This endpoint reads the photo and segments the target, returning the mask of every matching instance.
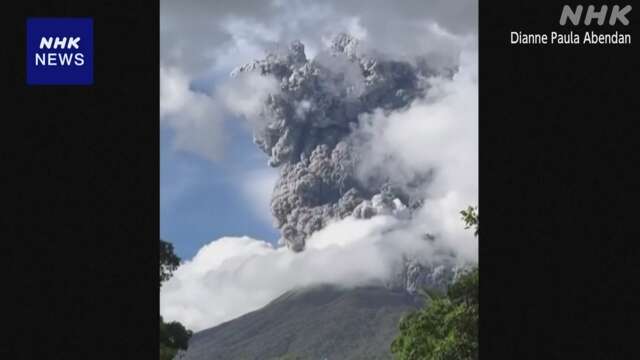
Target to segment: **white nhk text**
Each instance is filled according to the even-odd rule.
[[[55,52],[41,51],[45,49],[49,50],[53,49],[66,50],[79,50],[80,37],[42,37],[39,46],[40,52],[36,52],[35,57],[35,62],[36,66],[84,66],[84,55],[80,52],[73,52],[53,51]]]

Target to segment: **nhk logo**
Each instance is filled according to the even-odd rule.
[[[27,23],[27,84],[32,85],[88,85],[93,84],[93,19],[89,18],[28,18]]]
[[[35,54],[36,58],[36,66],[71,66],[72,64],[75,66],[84,66],[84,54],[79,52],[73,53],[40,52]],[[79,49],[78,43],[81,39],[80,37],[70,38],[63,37],[62,39],[55,37],[55,43],[53,37],[45,38],[47,37],[42,37],[40,44],[39,49],[73,49]],[[66,48],[64,44],[68,44]]]

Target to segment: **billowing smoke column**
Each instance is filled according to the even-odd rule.
[[[264,59],[240,67],[232,72],[233,76],[254,72],[275,78],[279,84],[279,91],[268,96],[254,133],[254,141],[269,157],[269,165],[280,168],[280,176],[274,189],[271,205],[276,224],[281,232],[283,242],[293,251],[304,250],[306,239],[314,232],[324,227],[328,221],[350,215],[367,218],[383,212],[407,217],[412,208],[420,206],[422,199],[410,191],[411,187],[421,186],[429,178],[426,173],[405,184],[395,184],[385,177],[370,177],[363,179],[357,172],[358,158],[357,139],[352,136],[360,115],[379,109],[386,111],[398,110],[409,105],[412,100],[424,96],[427,88],[425,79],[437,73],[423,62],[413,63],[386,59],[382,56],[361,51],[357,40],[345,34],[340,34],[334,38],[327,50],[320,53],[312,60],[307,58],[303,43],[293,42],[288,49],[271,54]]]

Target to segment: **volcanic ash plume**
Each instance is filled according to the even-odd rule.
[[[429,177],[424,174],[416,174],[415,178],[403,183],[394,182],[386,176],[362,176],[358,170],[359,158],[358,137],[354,136],[360,116],[378,110],[389,112],[406,108],[415,99],[424,97],[428,88],[426,79],[439,74],[423,61],[410,62],[392,60],[371,52],[362,51],[356,39],[340,33],[327,48],[312,59],[307,58],[303,44],[296,41],[287,48],[272,53],[264,59],[239,67],[231,75],[238,77],[254,74],[275,78],[279,85],[278,91],[267,96],[257,119],[253,119],[255,144],[269,156],[269,165],[280,168],[280,176],[274,189],[271,205],[276,224],[281,233],[281,241],[294,251],[302,251],[310,235],[325,226],[330,221],[352,215],[365,219],[378,214],[394,214],[402,218],[421,205],[420,193],[410,190],[423,185]]]

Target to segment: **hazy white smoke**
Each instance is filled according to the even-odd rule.
[[[325,40],[337,32],[349,33],[374,45],[376,49],[399,56],[421,54],[437,54],[449,57],[457,52],[457,44],[447,36],[443,37],[439,29],[460,37],[477,31],[477,0],[405,0],[397,2],[385,0],[368,0],[365,7],[361,0],[329,0],[320,2],[311,0],[220,0],[214,1],[186,0],[180,1],[160,0],[161,59],[167,64],[179,66],[194,76],[214,70],[226,73],[238,64],[250,58],[257,58],[276,43],[288,43],[296,39],[305,43],[309,57],[314,56]]]
[[[273,77],[264,76],[254,73],[237,74],[233,79],[227,79],[216,91],[217,98],[221,101],[227,111],[233,115],[238,116],[249,122],[252,129],[258,129],[267,125],[259,122],[259,114],[263,111],[264,104],[268,97],[279,93],[279,85]]]
[[[358,151],[361,155],[359,173],[362,178],[386,176],[405,184],[412,175],[425,170],[432,170],[432,179],[422,189],[425,199],[424,205],[415,215],[426,231],[437,236],[452,246],[462,255],[471,260],[477,259],[477,240],[460,225],[459,211],[478,202],[478,113],[477,52],[471,50],[462,54],[458,71],[451,80],[434,77],[427,98],[416,100],[408,109],[385,114],[379,111],[371,115],[362,116],[360,128],[355,135],[366,139]]]

